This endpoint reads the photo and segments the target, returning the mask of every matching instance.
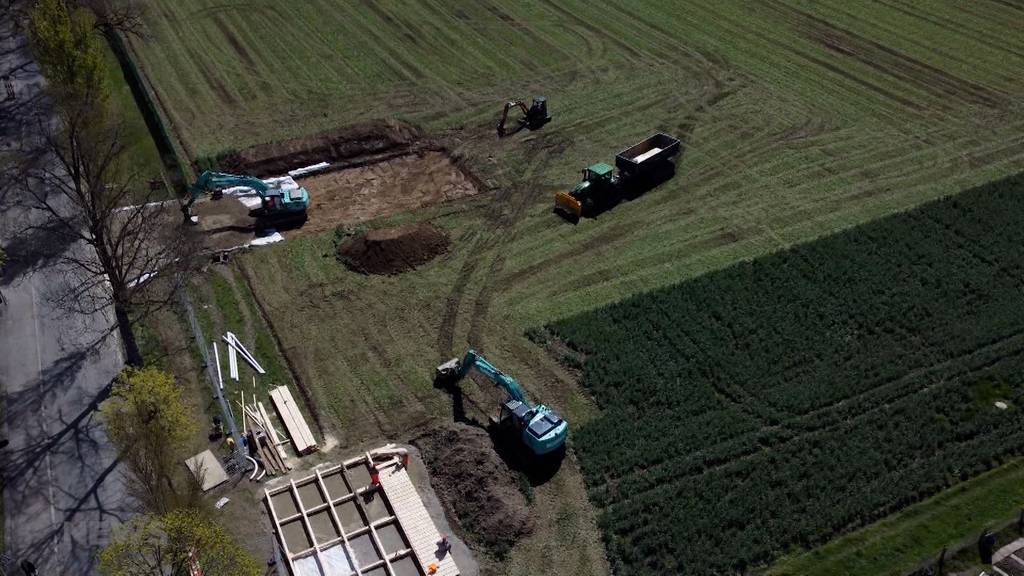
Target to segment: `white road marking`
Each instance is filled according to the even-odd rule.
[[[54,503],[55,499],[54,494],[54,486],[50,450],[47,450],[45,454],[45,460],[47,471],[49,510],[51,522],[51,526],[54,532],[53,551],[57,555],[59,541],[56,536],[56,532],[57,524]],[[37,295],[34,283],[30,279],[29,283],[32,302],[33,325],[35,334],[35,346],[37,357],[37,369],[40,385],[43,381],[43,372],[40,345],[40,338],[39,321],[37,309]],[[47,426],[49,419],[45,414],[42,419],[43,431],[49,441],[49,433]],[[46,410],[47,406],[42,408]]]

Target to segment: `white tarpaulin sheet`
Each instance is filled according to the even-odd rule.
[[[259,196],[254,189],[244,186],[236,186],[223,189],[222,194],[235,197],[244,205],[249,209],[259,208],[261,204]],[[275,188],[283,190],[296,190],[300,188],[299,186],[291,176],[278,177],[265,179],[262,181],[271,188]]]
[[[279,242],[284,240],[284,238],[280,233],[276,231],[266,236],[256,238],[248,243],[249,246],[260,246],[274,243]]]
[[[353,565],[344,545],[337,545],[325,550],[321,553],[324,563],[325,576],[348,576],[355,573]]]
[[[350,576],[355,574],[355,570],[344,545],[335,545],[321,552],[322,567],[314,555],[293,560],[295,576]]]
[[[223,467],[218,459],[209,449],[186,460],[186,466],[201,483],[201,489],[205,492],[225,482],[229,479]]]

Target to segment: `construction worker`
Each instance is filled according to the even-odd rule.
[[[441,559],[450,552],[452,547],[447,534],[442,534],[441,538],[438,542],[438,551],[440,554]]]

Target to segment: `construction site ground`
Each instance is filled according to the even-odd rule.
[[[360,165],[332,169],[309,176],[296,178],[296,182],[308,190],[310,198],[307,221],[300,227],[280,230],[286,238],[335,230],[340,226],[354,226],[375,219],[418,208],[433,206],[477,194],[479,190],[473,179],[440,150],[425,150],[394,156],[358,155]],[[194,228],[206,249],[218,251],[244,246],[257,238],[257,219],[251,216],[248,208],[233,195],[222,195],[216,198],[206,197],[193,204],[192,213],[200,219]],[[293,158],[291,165],[299,168],[303,153],[296,152],[278,162],[288,162],[287,158]],[[324,161],[335,161],[333,157],[326,156]]]
[[[375,117],[410,118],[465,168],[484,193],[381,218],[373,226],[426,221],[449,232],[449,252],[409,272],[387,276],[355,274],[338,263],[333,234],[307,234],[239,256],[230,263],[261,308],[299,382],[343,447],[410,439],[455,420],[450,396],[431,385],[432,367],[472,346],[523,383],[530,395],[558,408],[576,429],[598,411],[569,370],[524,336],[531,328],[884,215],[1017,171],[1024,162],[1020,36],[1012,6],[932,2],[923,7],[781,0],[761,3],[609,3],[601,11],[580,0],[523,3],[442,1],[430,3],[372,2],[330,11],[320,2],[280,9],[249,3],[212,8],[198,0],[158,0],[146,19],[149,41],[135,45],[177,144],[191,158],[268,140],[277,141]],[[535,530],[489,566],[498,574],[605,574],[610,571],[572,449],[557,475],[532,487]],[[580,168],[604,160],[657,130],[684,140],[675,178],[660,187],[576,227],[551,214],[552,195],[577,183]],[[493,127],[505,99],[546,94],[554,120],[541,130],[497,139]],[[497,391],[466,380],[467,413],[480,420],[497,407]],[[239,41],[271,20],[276,34],[300,40],[281,51],[276,44]],[[390,129],[360,136],[381,159],[410,152],[406,147],[392,153]],[[298,166],[318,162],[323,152],[299,145]],[[253,70],[288,82],[265,82],[251,99]],[[192,39],[198,34],[216,59],[201,57]],[[281,162],[271,157],[266,170],[280,175]]]

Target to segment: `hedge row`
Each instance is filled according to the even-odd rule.
[[[121,36],[116,30],[108,27],[104,31],[104,35],[119,64],[136,103],[152,136],[173,189],[179,195],[185,195],[187,185],[185,175],[169,134],[157,109],[144,85],[144,81]]]

